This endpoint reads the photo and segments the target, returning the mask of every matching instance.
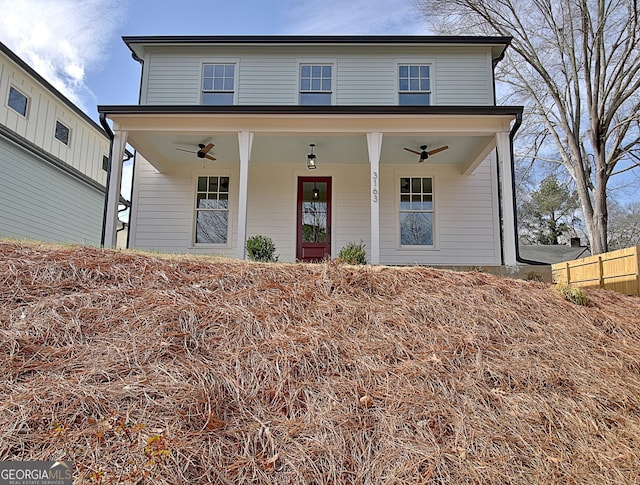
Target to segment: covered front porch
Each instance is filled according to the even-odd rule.
[[[99,106],[100,113],[113,124],[113,141],[106,215],[104,246],[115,246],[118,198],[122,174],[121,160],[127,143],[137,151],[131,221],[131,247],[149,248],[152,238],[159,248],[225,255],[244,258],[246,238],[258,233],[273,238],[283,261],[305,259],[304,233],[315,229],[304,221],[305,203],[324,212],[325,257],[335,257],[344,243],[362,240],[366,244],[369,261],[374,264],[461,264],[516,265],[510,132],[517,128],[521,107],[396,107],[319,107]],[[222,244],[198,242],[198,215],[193,212],[200,182],[221,184],[219,177],[227,177],[228,191],[220,193],[229,198],[226,240]],[[402,184],[422,183],[421,197],[433,196],[430,217],[434,228],[428,244],[404,244],[399,220],[404,198]],[[431,148],[450,147],[419,164],[419,156],[404,148],[420,151],[422,144]],[[206,153],[217,160],[198,157],[199,145],[215,145]],[[306,165],[313,145],[317,168],[311,171]],[[317,257],[319,249],[307,247],[310,256]],[[162,238],[177,239],[173,244],[158,243]]]

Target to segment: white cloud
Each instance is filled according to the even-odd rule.
[[[415,9],[415,0],[303,0],[291,4],[287,15],[288,21],[288,34],[309,35],[419,35],[427,33],[425,24],[420,13]]]
[[[0,0],[0,40],[50,83],[86,112],[86,107],[95,101],[95,96],[86,84],[87,71],[98,68],[100,61],[104,59],[106,46],[123,15],[126,0]]]

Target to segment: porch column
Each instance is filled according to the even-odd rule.
[[[370,166],[370,177],[371,197],[370,201],[371,215],[371,245],[370,264],[379,264],[380,260],[380,230],[379,207],[380,190],[379,185],[379,164],[381,152],[383,133],[371,132],[367,134],[367,141]]]
[[[501,187],[500,188],[502,196],[501,201],[502,219],[504,265],[508,267],[513,267],[517,266],[516,253],[517,236],[515,231],[514,198],[511,144],[508,132],[496,133],[496,144],[498,156],[500,179]]]
[[[238,132],[240,170],[238,205],[237,248],[237,257],[241,259],[245,258],[246,233],[247,215],[248,185],[248,174],[250,157],[253,138],[253,132]]]
[[[127,131],[114,130],[114,137],[112,141],[108,179],[108,185],[106,197],[106,207],[105,214],[103,239],[102,243],[104,247],[111,248],[116,248],[116,236],[118,217],[118,210],[120,198],[123,162],[127,140]]]

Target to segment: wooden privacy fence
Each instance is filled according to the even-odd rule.
[[[552,279],[557,283],[565,283],[584,288],[605,288],[628,294],[640,295],[640,262],[639,257],[640,245],[571,261],[552,264]]]

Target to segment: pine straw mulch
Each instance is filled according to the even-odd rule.
[[[358,268],[329,263],[317,265],[262,264],[191,257],[162,257],[87,248],[50,246],[0,241],[0,460],[72,460],[76,483],[272,483],[276,484],[455,483],[568,483],[573,484],[640,483],[640,299],[604,291],[587,291],[589,304],[582,307],[563,300],[551,286],[476,273],[460,273],[423,268]]]

